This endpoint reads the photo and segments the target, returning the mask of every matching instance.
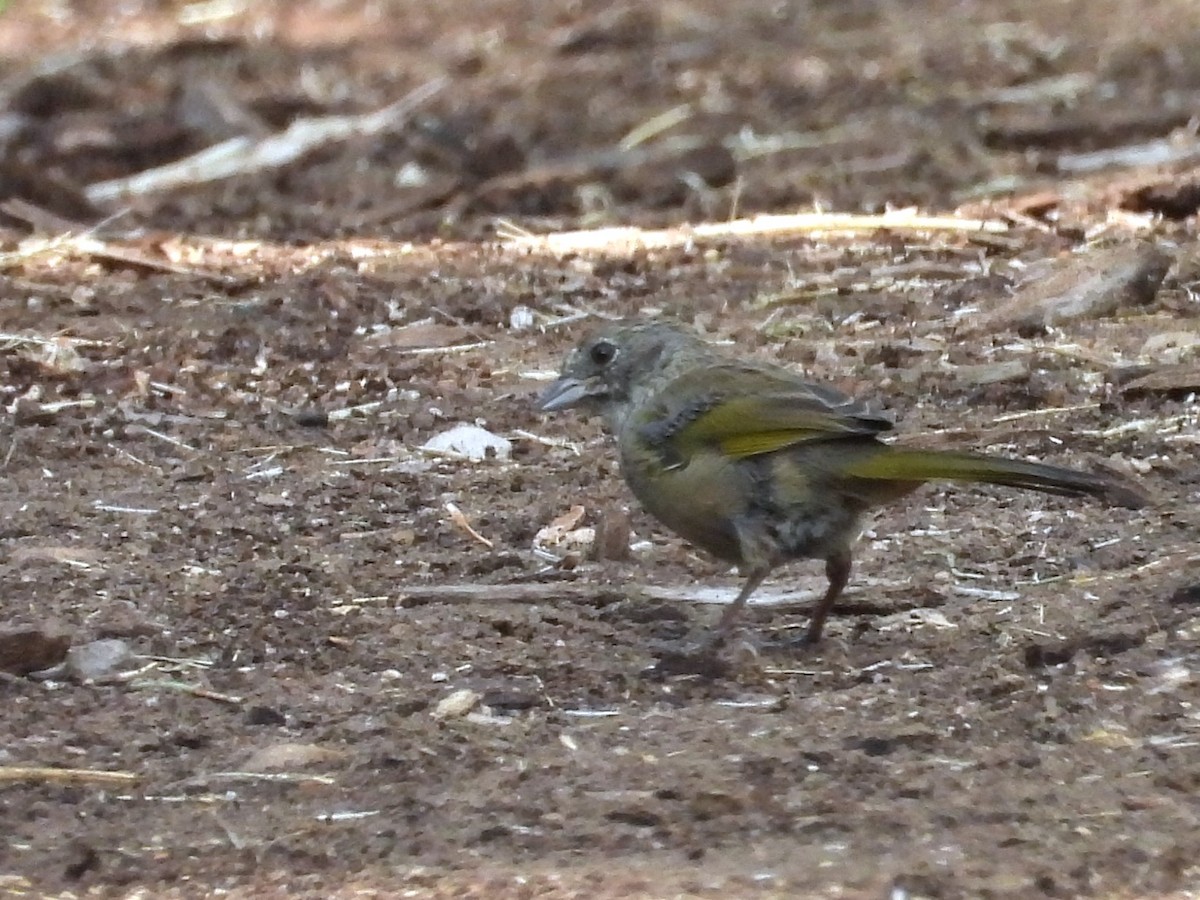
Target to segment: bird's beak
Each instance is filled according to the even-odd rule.
[[[537,403],[538,410],[545,412],[561,410],[573,407],[590,398],[601,395],[604,391],[602,385],[567,376],[563,376],[553,383],[540,396]]]

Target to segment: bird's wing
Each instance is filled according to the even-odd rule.
[[[703,449],[713,448],[734,459],[769,453],[795,444],[858,435],[873,435],[892,428],[892,423],[856,400],[825,386],[808,383],[781,369],[740,364],[717,364],[690,371],[672,381],[655,399],[640,419],[639,437],[651,445],[685,458]]]

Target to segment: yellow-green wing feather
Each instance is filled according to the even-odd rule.
[[[891,422],[868,411],[861,403],[825,387],[809,384],[783,370],[737,364],[713,366],[681,376],[660,393],[660,399],[642,432],[648,442],[669,445],[674,454],[685,457],[706,448],[714,448],[734,459],[770,453],[802,443],[855,435],[871,435],[891,428]]]

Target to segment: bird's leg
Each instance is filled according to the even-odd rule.
[[[817,643],[821,637],[825,621],[834,604],[847,584],[850,575],[852,558],[848,548],[843,548],[826,558],[825,570],[829,583],[826,592],[813,610],[805,639],[808,644]]]
[[[749,571],[746,582],[732,603],[727,607],[709,638],[698,644],[678,649],[672,648],[664,650],[651,670],[657,675],[701,675],[707,677],[720,677],[728,666],[719,659],[719,651],[734,628],[750,596],[770,571],[770,566],[760,566]]]
[[[720,647],[732,632],[743,612],[749,598],[760,585],[770,571],[768,567],[763,566],[749,570],[745,584],[732,603],[726,608],[719,621],[709,643],[710,649],[716,649]]]

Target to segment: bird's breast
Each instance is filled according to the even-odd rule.
[[[645,509],[675,533],[718,557],[733,562],[741,562],[741,548],[735,523],[745,516],[754,490],[753,467],[724,456],[716,451],[699,453],[664,465],[661,459],[651,455],[622,449],[622,470],[628,484]]]

